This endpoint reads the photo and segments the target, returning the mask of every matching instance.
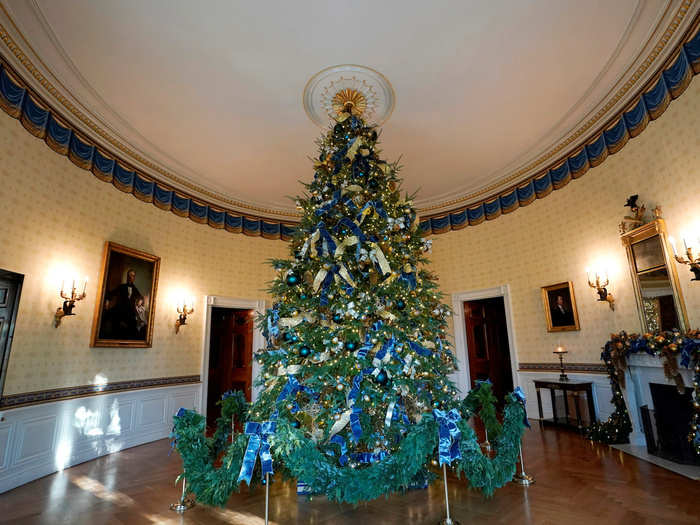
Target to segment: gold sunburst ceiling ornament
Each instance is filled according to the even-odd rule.
[[[319,126],[324,128],[342,113],[346,112],[362,118],[371,123],[379,125],[387,121],[393,110],[395,102],[395,94],[389,81],[380,73],[368,67],[350,64],[328,67],[314,75],[308,82],[303,93],[303,103],[305,111],[311,120]]]
[[[332,100],[332,106],[334,111],[339,115],[345,111],[357,116],[361,116],[367,108],[367,99],[362,93],[354,89],[343,89],[335,94]]]

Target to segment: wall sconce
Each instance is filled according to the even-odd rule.
[[[70,297],[67,295],[64,288],[66,280],[62,281],[60,296],[64,300],[62,306],[57,309],[55,315],[55,327],[57,328],[60,324],[63,317],[74,315],[73,310],[76,302],[86,298],[86,289],[88,278],[85,277],[82,293],[78,294],[76,292],[76,282],[75,278],[72,282]]]
[[[568,377],[565,372],[565,369],[563,363],[563,356],[568,353],[562,345],[558,345],[554,351],[554,355],[558,356],[560,363],[560,381],[568,381]]]
[[[599,296],[598,301],[607,301],[611,310],[614,310],[614,299],[612,294],[608,292],[607,287],[609,284],[609,279],[607,271],[600,271],[596,270],[592,273],[589,269],[586,270],[588,283],[590,287],[595,289]]]
[[[690,270],[694,275],[693,281],[700,281],[700,236],[698,239],[698,245],[694,246],[687,236],[683,235],[683,242],[685,250],[685,256],[679,256],[677,252],[676,243],[675,239],[673,237],[669,237],[669,241],[672,247],[676,261],[682,264],[686,264],[690,266]]]
[[[175,334],[179,333],[180,326],[186,325],[187,316],[195,311],[194,310],[193,306],[189,307],[187,305],[187,301],[182,300],[182,306],[178,306],[177,309],[179,316],[175,323]],[[190,304],[194,304],[194,300],[190,300]]]

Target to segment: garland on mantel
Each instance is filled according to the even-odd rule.
[[[623,331],[618,334],[611,334],[611,340],[604,345],[601,357],[605,364],[609,376],[613,394],[612,403],[615,409],[607,421],[594,423],[588,430],[588,437],[593,441],[610,444],[628,443],[632,425],[622,392],[625,387],[625,373],[628,357],[632,354],[644,352],[662,359],[664,374],[670,380],[674,381],[680,393],[685,392],[685,384],[678,368],[678,356],[680,356],[680,365],[688,368],[694,366],[693,399],[694,413],[688,438],[694,445],[696,453],[700,453],[700,331],[694,330],[683,335],[678,331],[658,331],[653,333],[637,334],[628,334]]]

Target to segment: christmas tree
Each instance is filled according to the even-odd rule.
[[[376,127],[366,124],[348,96],[347,103],[340,104],[336,122],[318,142],[319,152],[314,162],[314,177],[296,204],[304,214],[290,246],[291,258],[271,261],[278,273],[269,290],[276,301],[260,321],[268,344],[256,354],[261,368],[261,395],[249,410],[246,432],[236,436],[222,458],[222,451],[202,440],[202,416],[184,412],[176,419],[175,433],[191,489],[205,502],[221,503],[243,480],[250,484],[259,463],[263,477],[274,470],[297,479],[339,501],[359,502],[427,481],[429,464],[439,456],[440,464],[457,461],[456,469],[466,472],[472,484],[490,491],[512,479],[523,422],[521,402],[511,395],[499,436],[495,436],[499,454],[493,459],[483,456],[454,387],[448,376],[456,368],[445,333],[450,309],[442,303],[435,279],[425,268],[426,241],[422,239],[411,197],[401,192],[398,164],[381,160]],[[218,458],[223,467],[216,472],[208,467],[208,459]]]

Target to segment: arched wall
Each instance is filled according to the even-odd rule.
[[[560,343],[568,347],[568,362],[600,364],[600,349],[611,333],[623,330],[638,331],[640,326],[624,248],[619,239],[618,226],[627,209],[623,207],[628,195],[636,194],[651,208],[660,204],[670,234],[678,238],[681,231],[693,226],[700,232],[700,82],[693,82],[682,96],[672,104],[662,117],[650,123],[648,129],[600,166],[566,188],[513,214],[469,228],[433,237],[432,269],[438,274],[442,291],[449,294],[509,285],[512,299],[515,343],[519,363],[554,363],[553,349]],[[568,280],[573,282],[581,327],[580,331],[547,333],[540,287]],[[613,266],[611,290],[615,298],[615,311],[611,311],[607,304],[596,301],[598,295],[587,285],[585,269],[600,259],[608,259]],[[691,327],[700,327],[700,283],[690,281],[692,275],[686,266],[678,264],[677,268]]]
[[[0,268],[26,275],[4,391],[6,395],[93,384],[98,373],[108,383],[157,378],[200,376],[205,295],[259,300],[268,298],[265,289],[274,272],[266,262],[268,258],[286,256],[289,244],[281,241],[269,241],[208,228],[143,203],[126,193],[105,190],[103,183],[62,156],[57,155],[40,140],[27,133],[18,121],[0,111]],[[109,240],[159,256],[161,260],[152,349],[90,348],[89,344],[104,243]],[[64,319],[60,327],[53,328],[53,314],[61,302],[59,295],[62,273],[89,277],[87,297],[75,307],[76,316]],[[173,328],[177,315],[173,299],[179,289],[197,298],[198,306],[178,335]]]

